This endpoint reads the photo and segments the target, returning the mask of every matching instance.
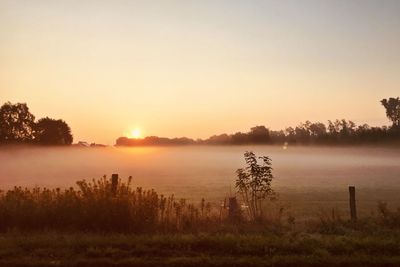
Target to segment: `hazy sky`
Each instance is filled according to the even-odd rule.
[[[267,125],[274,130],[308,120],[325,122],[329,119],[345,118],[374,125],[389,124],[379,103],[382,98],[400,95],[400,1],[301,0],[239,1],[206,0],[158,1],[53,1],[10,1],[0,0],[0,102],[26,102],[37,118],[47,115],[54,118],[62,118],[70,124],[76,141],[83,140],[113,144],[116,138],[137,127],[141,128],[144,135],[204,137],[217,133],[243,131],[257,124]]]

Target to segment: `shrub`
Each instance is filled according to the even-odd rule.
[[[244,155],[247,166],[245,168],[241,168],[236,171],[237,175],[236,186],[246,205],[249,211],[250,219],[254,221],[259,221],[262,219],[263,211],[262,204],[263,200],[274,197],[274,192],[271,185],[273,179],[271,159],[267,156],[259,157],[257,158],[262,160],[262,164],[258,163],[256,155],[252,152],[246,151]]]

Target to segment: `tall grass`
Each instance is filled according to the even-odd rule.
[[[189,203],[184,199],[176,199],[174,195],[168,196],[161,195],[153,190],[145,190],[139,187],[135,189],[131,186],[131,176],[126,183],[119,179],[116,191],[113,193],[111,181],[105,177],[89,181],[83,180],[77,182],[77,188],[61,189],[51,189],[35,187],[31,189],[16,187],[9,191],[0,193],[0,230],[3,231],[15,228],[25,230],[44,230],[48,229],[63,230],[83,230],[129,232],[142,232],[183,230],[205,225],[220,218],[211,212],[211,204],[202,200],[199,205]]]
[[[60,189],[52,189],[36,187],[32,189],[17,187],[7,191],[0,191],[0,231],[19,230],[47,230],[145,233],[202,232],[236,232],[259,233],[265,231],[317,232],[321,233],[340,234],[355,230],[370,231],[381,228],[392,229],[400,229],[400,210],[390,211],[385,203],[379,203],[376,216],[360,219],[356,224],[334,211],[320,214],[318,220],[311,220],[298,224],[294,216],[290,214],[286,215],[283,207],[269,205],[264,215],[269,215],[260,222],[241,220],[233,222],[229,219],[226,203],[222,205],[209,203],[202,199],[197,203],[189,202],[184,199],[178,199],[173,195],[165,196],[154,191],[133,187],[131,177],[125,182],[119,179],[117,187],[113,188],[111,181],[105,176],[99,179],[77,181],[76,188]]]

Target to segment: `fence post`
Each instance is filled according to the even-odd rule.
[[[114,197],[116,194],[118,182],[118,174],[112,174],[111,184],[111,188],[112,194]]]
[[[350,198],[349,197],[350,203],[350,209],[351,221],[355,222],[357,220],[356,205],[355,190],[355,186],[349,186],[349,190]]]

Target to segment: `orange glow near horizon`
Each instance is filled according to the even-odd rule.
[[[131,130],[127,136],[129,138],[138,139],[143,138],[143,136],[140,128],[135,128]]]
[[[400,1],[389,1],[379,5],[372,1],[348,2],[306,0],[302,1],[214,1],[210,0],[198,1],[93,1],[22,1],[2,0],[0,4],[0,98],[2,102],[25,102],[37,119],[47,116],[64,120],[70,125],[75,142],[84,141],[112,145],[123,132],[126,137],[140,138],[148,134],[165,137],[207,138],[215,134],[245,132],[255,125],[264,125],[273,130],[281,130],[308,120],[324,122],[337,119],[348,119],[360,124],[367,123],[373,126],[389,125],[389,122],[379,101],[384,98],[399,96],[400,80]],[[136,125],[147,129],[145,133],[129,129]]]

